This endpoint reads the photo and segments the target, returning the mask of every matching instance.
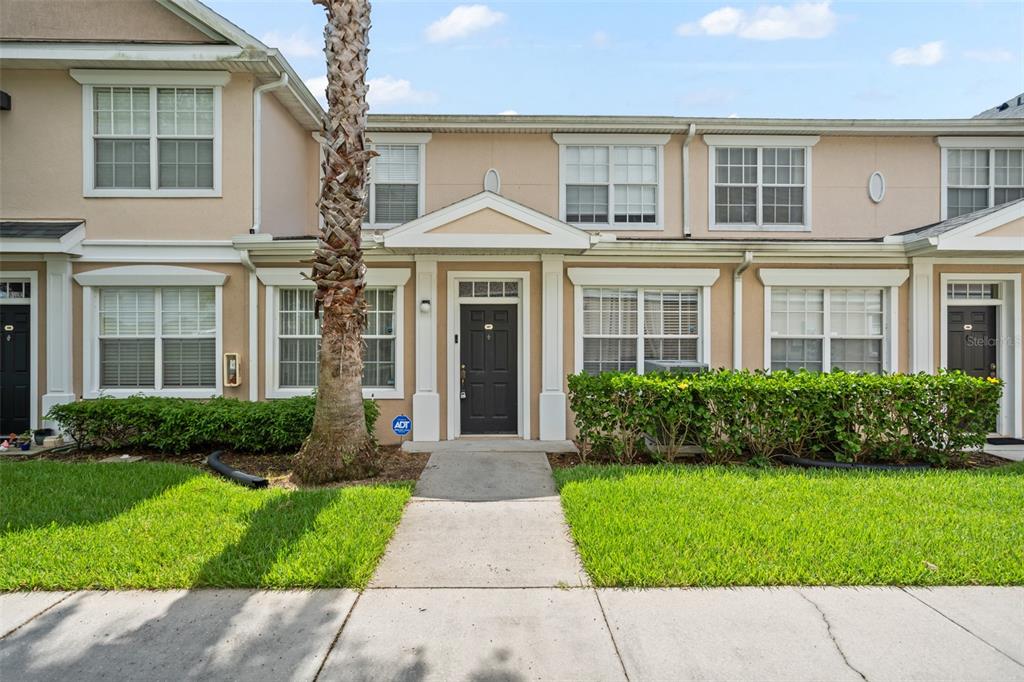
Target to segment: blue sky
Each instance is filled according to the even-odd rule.
[[[1024,2],[797,2],[793,3],[695,2],[399,2],[374,1],[370,64],[371,112],[571,114],[773,117],[928,118],[969,116],[1024,91]],[[315,93],[321,94],[324,70],[322,51],[323,10],[307,0],[207,0],[210,6],[268,44],[280,48]]]

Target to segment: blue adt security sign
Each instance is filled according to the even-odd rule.
[[[392,428],[395,434],[402,436],[407,435],[411,429],[411,419],[404,415],[399,415],[394,418],[392,422]]]

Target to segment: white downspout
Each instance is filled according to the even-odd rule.
[[[737,370],[742,369],[743,336],[742,321],[743,314],[742,297],[742,277],[745,271],[749,268],[753,261],[753,252],[748,250],[744,252],[743,260],[734,272],[733,287],[733,368]]]
[[[683,233],[684,237],[691,237],[690,217],[689,178],[690,171],[689,162],[689,145],[696,131],[696,124],[690,123],[682,145],[682,190],[683,212]]]
[[[258,86],[253,91],[253,134],[252,205],[253,223],[249,230],[249,234],[259,234],[261,227],[262,197],[261,187],[262,177],[262,93],[285,86],[288,82],[288,74],[283,72],[278,80]]]
[[[258,290],[256,268],[253,263],[248,249],[242,249],[240,253],[240,260],[248,272],[248,367],[249,401],[258,401],[258,382],[259,378],[258,367]]]

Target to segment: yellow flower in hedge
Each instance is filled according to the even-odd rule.
[[[996,384],[1001,383],[1000,379],[990,376],[985,379],[990,383]]]
[[[677,384],[679,388],[684,390],[688,388],[689,388],[690,384],[686,381],[682,381]]]

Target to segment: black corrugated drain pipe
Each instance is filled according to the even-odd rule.
[[[241,485],[252,488],[264,488],[268,487],[269,483],[267,479],[240,471],[221,462],[220,457],[224,452],[218,450],[210,454],[206,459],[206,464],[219,474],[232,481]]]

